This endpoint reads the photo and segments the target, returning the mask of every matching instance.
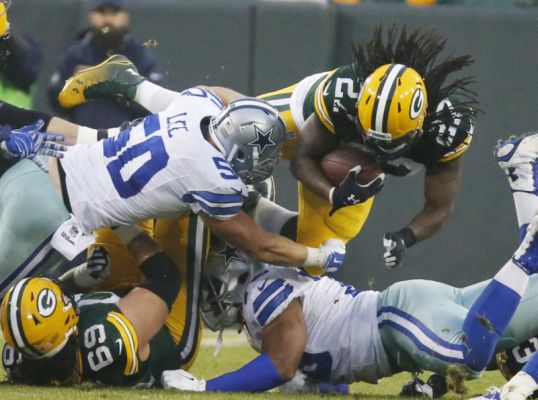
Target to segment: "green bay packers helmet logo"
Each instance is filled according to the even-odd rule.
[[[37,305],[39,314],[44,317],[48,317],[54,313],[57,304],[57,300],[55,295],[52,290],[47,288],[40,291],[38,295],[38,300]]]
[[[425,106],[425,97],[424,92],[421,88],[417,88],[414,93],[412,98],[410,112],[410,117],[411,119],[415,119],[422,115],[424,104]]]

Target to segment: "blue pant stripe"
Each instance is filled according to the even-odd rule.
[[[397,315],[407,320],[417,327],[428,337],[435,342],[440,344],[444,347],[453,350],[462,350],[462,345],[448,342],[441,338],[427,327],[427,326],[416,318],[405,312],[397,308],[388,306],[390,307],[383,307],[378,310],[378,317],[384,313],[392,313]]]

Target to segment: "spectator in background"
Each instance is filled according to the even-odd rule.
[[[37,42],[30,36],[10,26],[7,16],[7,8],[10,3],[6,1],[0,1],[0,100],[8,102],[19,107],[29,109],[32,105],[32,100],[31,89],[37,78],[43,63],[43,56],[41,48]]]
[[[162,83],[162,74],[157,71],[155,56],[139,41],[128,30],[130,19],[125,0],[88,0],[88,18],[89,28],[81,34],[81,39],[68,49],[57,70],[51,78],[49,93],[51,105],[58,111],[66,115],[66,110],[61,109],[57,99],[58,94],[63,86],[65,80],[82,68],[100,63],[113,54],[121,54],[127,56],[135,65],[141,75],[156,83]],[[138,105],[121,103],[114,99],[104,98],[93,102],[76,107],[69,111],[68,118],[78,124],[95,128],[109,128],[119,126],[122,122],[145,116],[148,112]]]

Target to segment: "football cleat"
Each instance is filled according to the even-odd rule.
[[[113,55],[98,65],[83,69],[67,80],[58,97],[61,106],[65,108],[71,108],[84,103],[89,99],[104,97],[118,97],[130,100],[134,100],[138,85],[146,79],[137,73],[138,72],[133,63],[127,58],[121,55]]]
[[[500,397],[504,400],[525,400],[531,396],[538,388],[538,386],[532,377],[524,371],[520,371],[507,383],[503,386],[501,390]]]
[[[536,214],[527,227],[527,232],[520,245],[512,257],[513,262],[525,272],[530,275],[538,272],[538,214]]]
[[[490,387],[487,393],[483,395],[474,397],[472,397],[468,400],[500,400],[501,398],[501,389],[500,389],[496,387]]]
[[[511,188],[513,192],[519,191],[521,192],[538,193],[538,132],[533,132],[516,137],[512,136],[508,139],[498,143],[494,150],[494,154],[497,159],[498,165],[503,169],[509,180]]]

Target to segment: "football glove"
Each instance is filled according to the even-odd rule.
[[[350,170],[343,181],[336,187],[332,188],[330,195],[330,200],[333,207],[332,208],[329,214],[331,216],[339,209],[343,207],[359,204],[365,201],[379,192],[383,186],[385,176],[384,172],[367,184],[359,184],[357,181],[357,176],[361,171],[362,167],[359,165]]]
[[[384,233],[383,244],[386,251],[383,255],[386,268],[391,269],[399,265],[407,248],[411,247],[416,241],[413,231],[410,228],[406,227],[397,232]]]
[[[448,392],[446,381],[441,375],[436,374],[432,374],[428,379],[426,383],[417,377],[415,376],[412,381],[407,382],[403,387],[399,395],[401,397],[420,397],[437,398],[442,396]]]
[[[87,261],[84,263],[67,272],[59,280],[66,282],[71,281],[79,288],[86,289],[91,288],[106,279],[110,276],[110,261],[108,252],[103,246],[96,246],[88,251]]]
[[[331,273],[336,272],[343,264],[345,257],[346,250],[345,249],[345,244],[341,240],[337,239],[329,239],[323,243],[320,247],[321,250],[327,253],[327,257],[326,261],[323,266],[324,272]]]
[[[41,155],[45,155],[58,158],[62,158],[67,148],[63,145],[58,143],[64,140],[64,136],[54,134],[39,132],[44,125],[44,121],[40,119],[36,123],[17,129],[12,130],[8,125],[4,125],[1,129],[0,137],[6,138],[0,144],[0,148],[9,155],[17,159],[30,159],[38,165],[43,171],[48,172],[46,165],[36,156]]]
[[[183,391],[190,391],[201,392],[205,391],[206,385],[205,380],[200,380],[194,377],[193,375],[186,371],[181,369],[176,370],[171,370],[163,371],[161,375],[161,383],[164,389],[173,389]]]

